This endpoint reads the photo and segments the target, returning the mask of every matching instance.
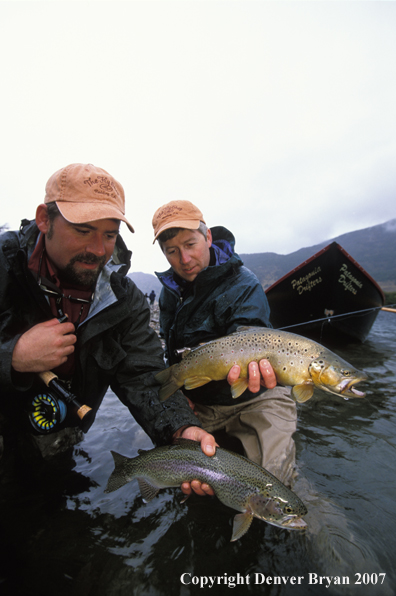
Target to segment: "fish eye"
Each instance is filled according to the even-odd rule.
[[[292,513],[292,507],[290,505],[286,505],[284,509],[285,513]]]
[[[341,372],[344,376],[350,376],[350,371],[345,369],[342,369]]]

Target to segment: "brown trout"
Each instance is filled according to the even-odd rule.
[[[263,358],[269,360],[275,372],[278,384],[292,387],[292,396],[295,401],[302,403],[311,398],[316,387],[330,393],[342,396],[346,399],[356,397],[364,397],[365,394],[355,389],[354,384],[367,379],[366,375],[326,348],[314,341],[290,332],[262,327],[239,327],[236,332],[209,342],[185,352],[182,361],[158,373],[155,378],[162,386],[159,392],[160,401],[164,401],[183,385],[188,390],[202,386],[212,381],[225,380],[233,364],[238,364],[241,369],[240,377],[230,388],[233,399],[238,397],[248,388],[248,364],[253,361],[259,362]]]
[[[234,517],[233,530],[231,541],[237,540],[247,532],[254,517],[261,519],[272,525],[291,530],[301,530],[306,528],[308,524],[300,517],[307,513],[307,509],[299,497],[265,469],[244,457],[218,447],[213,457],[206,456],[201,450],[200,443],[180,438],[176,444],[157,448],[147,451],[139,451],[140,456],[129,458],[112,451],[115,467],[109,479],[105,492],[112,492],[134,479],[138,480],[141,493],[146,503],[154,498],[161,488],[180,486],[184,482],[189,482],[195,479],[209,484],[220,501],[227,506],[241,512]]]

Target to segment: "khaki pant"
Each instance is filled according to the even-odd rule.
[[[293,476],[295,464],[295,445],[292,436],[296,430],[297,416],[296,404],[290,397],[290,389],[278,386],[273,389],[268,390],[254,399],[232,406],[206,406],[195,403],[195,412],[206,431],[211,433],[224,429],[227,434],[240,440],[243,446],[247,458],[262,466],[286,484],[290,484]]]

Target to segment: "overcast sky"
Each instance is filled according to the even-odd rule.
[[[1,223],[17,229],[22,218],[34,218],[36,206],[43,200],[46,181],[57,170],[73,162],[92,163],[110,172],[125,188],[127,216],[135,228],[135,235],[122,226],[122,235],[133,252],[132,271],[163,270],[167,264],[157,245],[152,245],[151,217],[158,207],[172,199],[188,199],[199,205],[209,225],[226,225],[237,237],[236,251],[243,253],[274,251],[283,254],[333,238],[338,235],[396,218],[396,1],[274,2],[262,0],[222,0],[38,1],[0,0]]]

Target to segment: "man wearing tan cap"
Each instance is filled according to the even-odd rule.
[[[201,211],[189,201],[177,200],[165,204],[156,211],[152,220],[154,235],[170,265],[170,269],[157,275],[163,286],[159,300],[161,330],[166,342],[169,365],[179,362],[182,348],[193,347],[233,332],[240,326],[270,326],[268,301],[256,276],[244,266],[240,258],[234,251],[235,240],[233,235],[223,227],[208,229]],[[218,432],[240,440],[247,457],[265,467],[286,483],[293,477],[295,447],[292,436],[296,429],[296,407],[288,388],[277,386],[274,372],[268,360],[262,360],[259,364],[252,362],[249,366],[249,387],[237,400],[231,397],[230,386],[239,376],[240,370],[238,366],[232,367],[226,381],[212,382],[193,390],[183,390],[206,431],[214,433],[220,443]]]
[[[92,165],[76,163],[63,168],[48,179],[44,202],[38,206],[35,221],[23,220],[19,232],[6,232],[1,236],[0,265],[0,347],[0,410],[13,429],[24,428],[28,419],[38,435],[25,434],[33,448],[48,452],[59,437],[67,438],[66,443],[75,442],[89,428],[109,386],[119,397],[156,445],[170,443],[176,437],[181,436],[199,441],[207,455],[214,454],[214,439],[201,426],[182,393],[178,391],[165,406],[157,396],[159,387],[153,376],[164,367],[162,347],[157,335],[149,326],[150,310],[143,295],[127,276],[131,255],[119,234],[120,222],[124,222],[130,231],[134,231],[125,214],[124,189],[108,172]],[[90,417],[78,418],[75,407],[68,406],[62,413],[42,410],[44,385],[39,375],[52,370],[63,387],[72,392],[92,413]]]

